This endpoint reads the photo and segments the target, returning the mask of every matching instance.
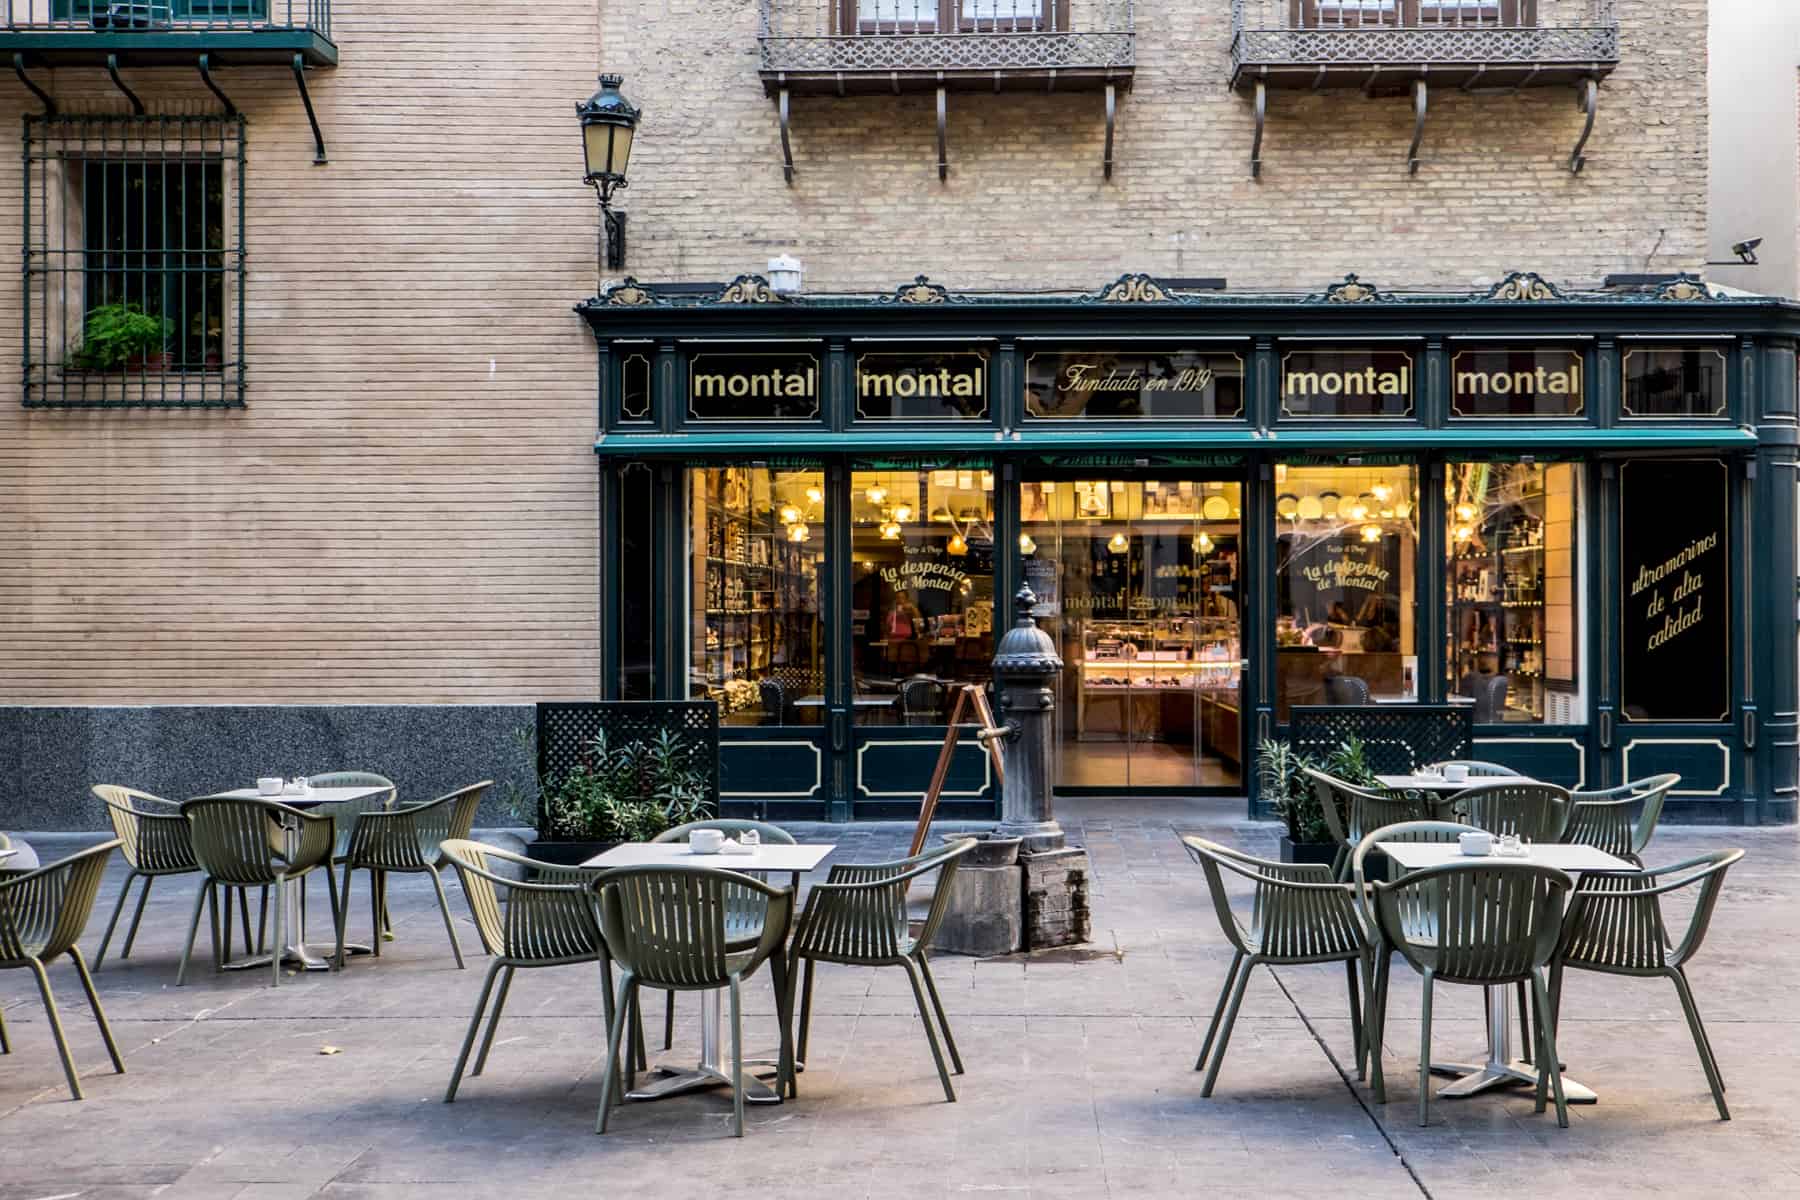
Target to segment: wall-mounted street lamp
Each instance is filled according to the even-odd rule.
[[[602,215],[606,269],[617,270],[625,266],[626,239],[625,214],[613,212],[611,204],[614,193],[628,186],[627,172],[635,131],[642,113],[618,91],[624,77],[614,74],[599,76],[600,90],[576,106],[583,133],[585,164],[584,182],[595,188]]]

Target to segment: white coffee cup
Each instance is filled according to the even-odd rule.
[[[706,855],[718,853],[725,839],[724,833],[716,829],[699,829],[691,832],[689,836],[689,846],[692,853]]]
[[[284,785],[284,779],[280,777],[258,777],[257,782],[257,789],[259,794],[267,796],[281,795]]]
[[[1469,777],[1468,768],[1464,765],[1449,765],[1443,768],[1445,781],[1458,783],[1467,781]]]
[[[759,831],[752,829],[746,829],[739,834],[738,839],[739,844],[748,847],[757,847],[761,844]]]
[[[1493,839],[1490,833],[1483,831],[1462,832],[1459,836],[1459,847],[1462,854],[1469,856],[1486,856],[1491,854],[1493,849]]]

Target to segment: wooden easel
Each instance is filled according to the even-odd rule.
[[[998,741],[1003,730],[994,719],[984,688],[976,684],[964,684],[957,689],[957,697],[952,709],[945,738],[931,781],[922,799],[921,810],[907,857],[921,853],[960,737],[965,706],[972,705],[980,723],[981,736],[991,760],[996,783],[1004,786],[1004,769],[1002,753]]]

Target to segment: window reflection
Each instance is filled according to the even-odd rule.
[[[825,548],[824,481],[822,472],[732,467],[689,470],[692,600],[690,697],[718,701],[723,724],[817,724],[823,715],[824,639],[820,615],[820,571]]]
[[[1295,704],[1360,704],[1417,698],[1417,673],[1413,604],[1417,496],[1415,471],[1411,466],[1363,467],[1276,466],[1278,720],[1286,720]]]
[[[994,475],[979,466],[917,471],[856,471],[851,476],[852,543],[855,562],[852,591],[856,719],[859,724],[938,724],[947,719],[952,689],[962,682],[986,682],[993,654]]]

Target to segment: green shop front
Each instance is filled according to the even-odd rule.
[[[752,275],[722,286],[616,284],[580,306],[598,341],[603,699],[716,699],[721,709],[721,796],[727,811],[773,818],[866,819],[916,815],[963,687],[988,683],[995,636],[1013,622],[1022,585],[1063,656],[1054,763],[1059,794],[1256,796],[1255,745],[1283,734],[1294,705],[1456,703],[1472,709],[1477,754],[1577,788],[1674,770],[1673,817],[1735,823],[1792,823],[1796,796],[1796,350],[1800,308],[1760,298],[1728,297],[1684,276],[1574,293],[1519,273],[1478,294],[1388,294],[1353,277],[1312,294],[1236,294],[1216,282],[1125,277],[1091,294],[952,293],[923,279],[884,294],[780,295]],[[999,800],[987,756],[971,738],[958,748],[940,802],[945,816],[994,816]]]

